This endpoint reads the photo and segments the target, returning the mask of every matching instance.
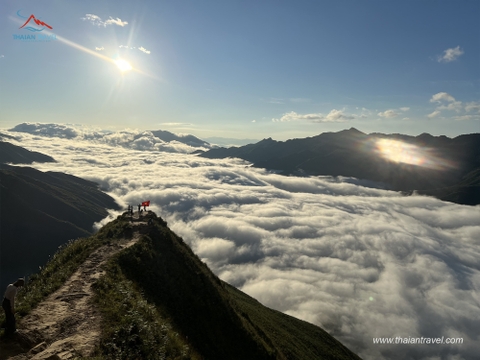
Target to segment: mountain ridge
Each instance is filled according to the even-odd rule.
[[[476,169],[480,169],[480,133],[460,135],[452,139],[445,136],[434,136],[425,133],[417,136],[398,134],[384,134],[378,133],[366,134],[354,128],[337,132],[327,132],[311,137],[278,141],[268,138],[262,140],[257,143],[238,147],[212,149],[198,156],[209,158],[237,157],[252,162],[253,166],[278,171],[283,175],[340,176],[353,177],[387,184],[390,189],[410,193],[414,191],[429,195],[435,194],[438,198],[470,205],[480,204],[480,189],[476,184],[478,179],[465,183],[465,176],[478,176]],[[456,187],[463,196],[452,196],[443,189]],[[411,162],[401,162],[402,157]],[[394,159],[388,159],[387,155]]]
[[[152,212],[131,216],[125,213],[104,227],[92,237],[77,240],[64,246],[40,272],[34,276],[19,296],[17,313],[21,316],[18,336],[14,340],[2,339],[0,345],[16,359],[32,358],[35,354],[53,356],[94,356],[98,359],[118,358],[183,359],[360,359],[319,327],[267,308],[247,295],[218,279],[181,239],[168,228],[166,222]],[[44,300],[55,301],[67,311],[89,298],[94,309],[87,310],[99,320],[101,331],[95,346],[73,348],[68,339],[85,327],[74,313],[62,315],[64,320],[52,323],[49,327],[38,323],[38,319],[30,315],[42,308]],[[84,267],[83,273],[91,277],[91,292],[77,288],[86,278],[72,276]],[[69,329],[66,337],[53,329],[67,324]],[[91,263],[96,255],[103,250],[112,253]],[[130,244],[115,252],[120,244]],[[42,336],[42,331],[52,335]],[[40,328],[45,330],[34,332]]]
[[[0,140],[0,163],[25,164],[30,164],[34,162],[56,162],[53,158],[47,155],[38,152],[30,151],[26,149],[16,145]]]
[[[43,172],[30,167],[8,165],[4,163],[27,164],[34,162],[49,162],[55,160],[49,156],[39,153],[29,151],[21,147],[0,141],[0,148],[10,150],[5,153],[0,152],[0,244],[1,248],[0,259],[0,286],[5,287],[11,279],[32,271],[45,262],[58,246],[73,238],[88,236],[92,234],[94,224],[109,215],[107,209],[119,209],[113,198],[99,190],[98,184],[67,174],[56,172]],[[21,154],[13,157],[12,154]]]
[[[166,142],[177,141],[193,147],[205,147],[210,148],[211,144],[206,141],[202,140],[197,137],[193,135],[179,135],[163,130],[152,130],[151,133],[156,137]]]

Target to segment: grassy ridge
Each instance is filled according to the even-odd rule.
[[[265,307],[254,299],[218,279],[184,242],[167,227],[165,222],[153,213],[149,213],[143,219],[152,218],[152,225],[140,225],[141,238],[136,244],[118,253],[107,262],[105,274],[94,285],[95,295],[91,302],[102,314],[102,333],[93,359],[231,359],[360,359],[339,342],[318,327]],[[41,271],[34,276],[17,298],[17,308],[19,316],[24,316],[41,301],[60,287],[88,257],[91,253],[100,247],[120,239],[132,237],[134,229],[127,217],[119,216],[116,220],[106,225],[94,236],[73,241],[62,247]]]
[[[153,360],[174,359],[202,359],[181,335],[172,329],[170,322],[160,315],[156,307],[146,301],[136,285],[125,277],[119,265],[114,260],[109,262],[106,275],[95,284],[96,295],[94,301],[102,315],[102,333],[99,346],[96,350],[97,359],[149,359]]]
[[[162,316],[171,320],[172,324],[192,345],[206,359],[267,359],[279,358],[276,350],[266,345],[260,337],[247,329],[242,318],[237,315],[230,303],[230,299],[221,282],[181,239],[160,222],[156,221],[142,241],[119,254],[118,264],[129,279],[140,287],[148,301],[156,306]]]
[[[318,327],[308,323],[265,307],[256,300],[218,279],[204,263],[192,252],[190,248],[159,219],[155,219],[154,223],[140,242],[119,254],[116,262],[126,277],[138,287],[138,291],[143,292],[148,303],[153,304],[161,316],[170,320],[173,327],[188,340],[195,349],[206,359],[360,359],[326,332]]]
[[[288,359],[361,359],[352,353],[338,341],[322,329],[314,325],[277,311],[268,308],[262,305],[256,300],[230,285],[225,284],[227,290],[234,301],[237,311],[243,315],[260,333],[265,334],[270,340],[284,355]]]
[[[60,246],[58,250],[45,266],[39,270],[40,272],[31,276],[25,286],[18,294],[16,300],[16,314],[17,320],[26,315],[39,303],[62,286],[65,282],[78,268],[88,257],[91,253],[103,245],[107,244],[114,238],[128,238],[132,236],[133,232],[131,224],[125,219],[120,217],[115,221],[110,223],[105,226],[95,235],[88,238],[82,238],[68,242],[67,244]],[[3,311],[0,314],[0,322],[4,322],[5,318]]]

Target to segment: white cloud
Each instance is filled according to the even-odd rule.
[[[97,24],[102,23],[103,25],[101,18],[96,15],[92,14],[86,14],[85,17],[81,18],[81,20],[85,21],[89,21],[93,23],[95,25],[99,25]]]
[[[119,18],[114,19],[110,16],[108,20],[104,21],[98,16],[93,14],[86,14],[85,17],[81,18],[81,20],[91,22],[93,25],[107,27],[105,26],[109,25],[116,24],[115,25],[123,27],[129,23],[127,21],[123,21]]]
[[[436,117],[442,113],[440,112],[442,111],[436,110],[431,113],[426,116],[431,119]]]
[[[450,102],[454,102],[455,100],[455,98],[449,94],[445,92],[441,92],[432,96],[432,97],[430,100],[430,102],[435,102],[440,103],[443,101]]]
[[[150,54],[151,52],[143,47],[140,47],[137,49],[147,54]]]
[[[354,119],[354,116],[345,114],[343,110],[338,110],[334,109],[330,111],[330,113],[324,119],[328,122],[342,122],[348,120]],[[318,121],[321,122],[326,122],[324,121]]]
[[[468,112],[475,111],[480,112],[480,102],[478,102],[472,101],[474,102],[470,102],[465,105],[465,110]]]
[[[440,110],[451,110],[459,112],[462,108],[462,102],[460,101],[456,101],[454,97],[449,94],[445,92],[441,92],[432,96],[432,97],[429,102],[441,104],[435,109]]]
[[[323,115],[321,114],[309,114],[303,115],[295,113],[297,112],[292,111],[291,112],[283,114],[283,116],[279,119],[272,119],[273,122],[286,122],[295,121],[306,120],[319,119],[323,119]]]
[[[464,52],[460,47],[460,46],[455,47],[457,48],[450,48],[446,50],[445,50],[443,55],[437,57],[438,62],[444,62],[446,63],[451,62],[459,58]]]
[[[74,129],[77,137],[52,139],[39,133],[9,133],[19,138],[18,145],[53,156],[57,163],[33,165],[42,170],[62,171],[96,181],[124,206],[148,199],[152,200],[152,210],[167,220],[170,227],[181,236],[217,275],[271,307],[321,326],[365,359],[416,359],[451,358],[474,359],[480,352],[478,328],[480,321],[480,207],[463,206],[421,196],[403,196],[399,193],[361,186],[358,180],[345,178],[280,176],[261,169],[246,167],[247,162],[236,159],[213,160],[182,154],[161,152],[157,150],[141,151],[121,145],[137,136],[137,149],[151,146],[148,132],[125,131],[108,134],[109,140],[99,140],[92,136],[103,132]],[[372,345],[372,337],[463,337],[465,342],[461,346],[387,345]],[[58,124],[49,130],[66,129]]]
[[[4,58],[5,56],[4,55],[0,55],[0,58]]]
[[[462,110],[462,102],[460,101],[452,101],[454,102],[450,102],[447,104],[438,106],[437,109],[440,110],[447,110],[454,111],[458,112]]]
[[[458,121],[465,121],[476,120],[480,120],[480,115],[464,115],[460,116],[456,116],[454,119]]]
[[[255,123],[256,123],[256,120],[255,119],[250,122]]]
[[[382,117],[388,118],[392,118],[398,116],[398,112],[397,114],[394,110],[390,109],[383,112],[379,112],[378,115]]]
[[[392,118],[396,117],[401,114],[398,112],[406,112],[410,110],[410,107],[402,107],[397,110],[393,109],[390,109],[382,112],[378,112],[377,115],[386,118]]]
[[[128,22],[127,21],[123,21],[119,18],[113,19],[111,16],[109,19],[105,21],[105,25],[103,26],[114,24],[118,26],[124,27],[124,26],[128,24]]]
[[[95,47],[95,50],[98,51],[103,51],[104,49],[103,45],[102,47]]]
[[[303,114],[298,114],[293,111],[284,114],[279,120],[275,118],[271,120],[274,122],[283,122],[298,121],[323,122],[343,122],[354,118],[354,116],[345,114],[343,110],[339,110],[333,109],[326,116],[320,113]]]

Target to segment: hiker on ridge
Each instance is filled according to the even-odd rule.
[[[16,282],[7,286],[2,304],[2,306],[5,312],[6,320],[6,329],[5,334],[8,336],[13,334],[16,330],[16,322],[14,314],[15,314],[15,298],[17,294],[19,288],[24,286],[24,278],[19,278]]]

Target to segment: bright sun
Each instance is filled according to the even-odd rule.
[[[115,63],[121,72],[123,72],[127,71],[132,70],[132,67],[128,61],[121,59],[117,60],[116,59]]]

